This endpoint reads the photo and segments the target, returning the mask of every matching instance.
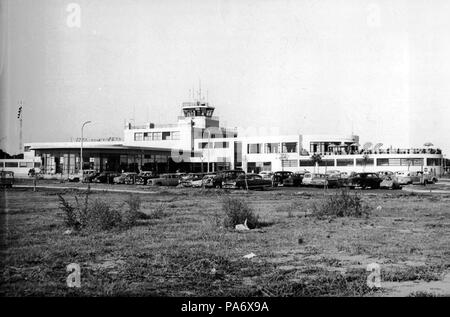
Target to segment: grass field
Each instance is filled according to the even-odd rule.
[[[240,296],[411,296],[450,295],[450,195],[433,195],[406,193],[402,191],[363,191],[361,195],[370,212],[368,217],[354,218],[350,217],[321,219],[311,216],[312,207],[334,191],[296,189],[292,190],[249,191],[234,191],[157,188],[157,193],[140,195],[142,211],[148,215],[158,213],[153,219],[139,220],[134,227],[98,232],[76,231],[65,235],[64,213],[59,207],[58,192],[73,203],[75,196],[83,197],[83,193],[75,190],[42,190],[14,189],[1,192],[1,263],[0,296]],[[224,228],[221,201],[225,195],[243,198],[266,225],[262,228],[241,232]],[[125,208],[124,202],[130,194],[92,192],[90,200],[102,199],[118,210]],[[68,288],[66,265],[77,262],[81,268],[81,288]],[[374,262],[380,264],[382,288],[367,287],[367,265]],[[243,257],[250,253],[257,255],[249,260]]]

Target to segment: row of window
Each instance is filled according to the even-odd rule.
[[[136,132],[134,135],[134,140],[137,141],[146,141],[165,140],[179,140],[180,138],[180,132],[178,131],[168,131],[166,132]]]
[[[374,166],[374,159],[323,159],[317,164],[320,166],[354,166],[356,162],[356,166]],[[377,166],[423,166],[424,164],[424,159],[420,158],[409,159],[405,158],[401,158],[399,159],[395,158],[391,159],[380,158],[375,161]],[[282,160],[282,167],[295,167],[300,166],[304,167],[309,166],[315,166],[315,162],[312,160]],[[441,159],[437,158],[427,158],[427,166],[441,166]]]
[[[203,142],[199,143],[199,148],[203,149],[212,148],[229,148],[229,142],[210,142],[208,145],[208,142]]]
[[[0,162],[0,168],[32,168],[37,167],[38,169],[41,165],[41,163],[39,162],[25,162],[12,161],[8,162]]]
[[[247,153],[250,154],[260,154],[264,153],[268,154],[273,153],[280,153],[280,143],[265,143],[263,144],[257,143],[253,144],[248,144],[247,147]],[[296,142],[284,142],[282,143],[281,144],[281,153],[296,153],[297,151],[298,143]]]

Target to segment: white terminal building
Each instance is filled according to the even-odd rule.
[[[141,125],[125,124],[123,140],[83,140],[83,168],[101,171],[133,171],[152,170],[158,173],[179,171],[188,172],[211,172],[227,169],[242,169],[247,172],[276,171],[313,171],[319,169],[321,173],[327,170],[338,170],[343,172],[380,171],[429,171],[440,177],[444,170],[444,160],[440,149],[430,147],[402,149],[394,148],[383,148],[381,144],[362,147],[359,143],[359,137],[355,135],[267,135],[241,136],[237,128],[226,128],[221,126],[218,117],[213,116],[215,108],[203,100],[182,103],[182,113],[175,124],[159,124],[149,123]],[[79,171],[81,141],[74,142],[59,142],[25,143],[23,160],[0,160],[0,169],[15,171],[19,175],[26,175],[31,167],[39,167],[43,173],[63,178]],[[313,160],[313,155],[321,157],[319,161]]]

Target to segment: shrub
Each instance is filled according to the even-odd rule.
[[[141,203],[140,196],[130,195],[128,199],[124,202],[128,205],[128,209],[125,210],[122,216],[122,221],[124,226],[131,226],[135,225],[138,219],[143,219],[146,215],[140,211]]]
[[[109,204],[104,201],[99,200],[95,200],[92,204],[91,208],[89,208],[88,220],[87,224],[89,229],[98,230],[108,230],[118,226],[122,224],[122,218],[120,212],[111,208]]]
[[[225,213],[224,226],[230,228],[234,228],[238,224],[243,224],[247,219],[247,226],[251,229],[259,227],[259,219],[257,215],[255,215],[253,211],[244,199],[229,197],[225,197],[222,201],[222,209]]]
[[[156,207],[156,208],[151,211],[150,215],[148,215],[148,218],[151,219],[159,219],[163,218],[166,214],[165,215],[166,203],[162,202]]]
[[[75,195],[76,207],[72,206],[62,195],[58,194],[60,202],[60,209],[63,210],[65,219],[64,220],[66,226],[76,230],[87,229],[95,231],[98,230],[108,230],[117,227],[130,227],[136,224],[138,219],[148,219],[151,217],[140,211],[141,202],[139,197],[130,195],[130,196],[125,202],[129,207],[122,212],[121,212],[111,207],[109,202],[98,200],[96,200],[91,203],[89,201],[89,189],[86,193],[83,206],[80,203],[77,196]]]
[[[356,193],[352,195],[350,194],[348,189],[342,189],[341,191],[333,195],[327,197],[324,202],[313,204],[312,209],[312,214],[318,218],[331,217],[355,217],[368,216],[369,213],[368,208],[363,202],[360,196]]]

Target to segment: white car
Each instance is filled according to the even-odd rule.
[[[262,177],[264,179],[272,179],[273,173],[268,171],[263,171],[258,174],[258,175]]]

